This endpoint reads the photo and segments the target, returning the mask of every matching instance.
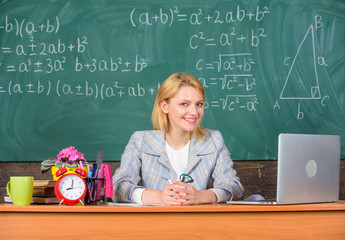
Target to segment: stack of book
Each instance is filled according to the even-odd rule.
[[[31,203],[34,204],[56,204],[60,201],[56,198],[54,189],[56,181],[50,180],[34,180],[33,196],[32,199]],[[12,203],[12,200],[9,195],[5,195],[4,198],[4,202],[7,203]]]

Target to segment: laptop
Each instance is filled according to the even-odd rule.
[[[339,201],[340,171],[340,157],[341,145],[340,136],[336,135],[320,135],[298,134],[279,134],[278,153],[277,188],[277,200],[243,201],[229,201],[226,203],[235,204],[300,204],[307,203],[330,202]]]

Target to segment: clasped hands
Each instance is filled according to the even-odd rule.
[[[193,185],[181,181],[175,181],[171,184],[165,186],[162,192],[162,200],[165,205],[187,205],[194,204],[209,203],[216,202],[217,198],[213,191],[209,190],[197,190]]]

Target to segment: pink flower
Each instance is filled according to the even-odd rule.
[[[71,146],[66,148],[62,150],[61,150],[57,156],[58,161],[76,161],[81,160],[86,161],[84,154],[82,154],[76,150],[74,146]]]

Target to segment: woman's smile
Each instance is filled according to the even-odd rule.
[[[202,94],[198,90],[193,87],[189,86],[182,86],[178,91],[168,102],[164,101],[161,106],[164,113],[168,114],[169,124],[169,132],[172,131],[181,132],[179,133],[186,134],[192,132],[199,124],[204,114],[204,103]]]

